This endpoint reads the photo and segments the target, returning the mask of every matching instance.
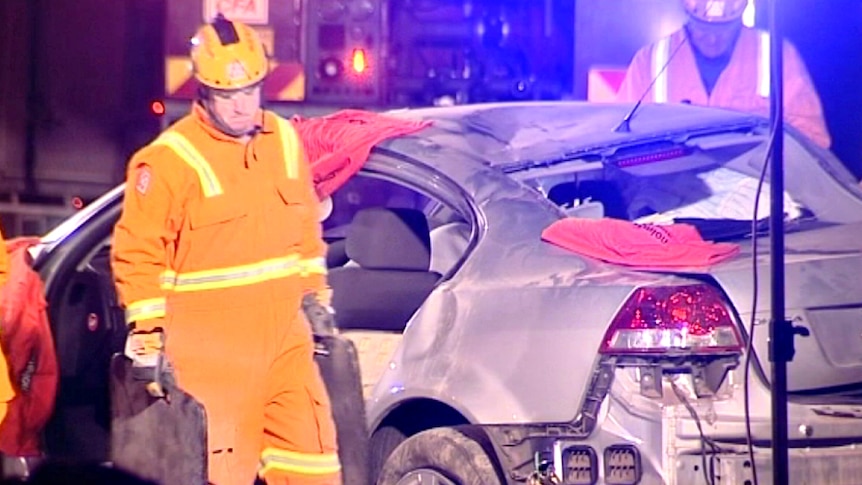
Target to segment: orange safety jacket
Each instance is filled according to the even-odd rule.
[[[617,96],[617,101],[636,102],[643,96],[644,102],[689,102],[694,105],[713,106],[747,112],[762,116],[769,117],[771,81],[770,76],[770,38],[767,32],[743,26],[735,45],[728,64],[719,77],[711,93],[707,93],[700,74],[694,52],[684,28],[639,50],[630,64]],[[821,102],[802,59],[792,44],[785,41],[783,56],[783,92],[786,121],[819,145],[828,148],[832,142],[824,120]]]
[[[196,104],[192,116],[180,121],[135,155],[129,164],[130,178],[135,184],[127,184],[124,212],[114,231],[114,248],[123,247],[123,252],[113,251],[112,262],[121,303],[125,306],[127,323],[136,322],[138,328],[151,329],[162,325],[170,299],[187,294],[254,285],[286,278],[300,280],[302,292],[319,292],[325,288],[325,248],[316,216],[318,201],[311,187],[311,176],[301,143],[291,123],[272,113],[262,112],[260,140],[249,146],[253,153],[230,155],[212,150],[218,145],[197,139],[194,123],[204,123],[209,136],[219,139],[229,138],[203,120],[206,116],[202,107]],[[268,170],[283,203],[280,213],[271,213],[270,224],[263,224],[256,218],[245,216],[259,209],[255,194],[260,188],[247,185],[240,172],[251,164],[261,164],[258,170]],[[248,160],[274,153],[284,162],[279,166]],[[148,199],[146,212],[137,206],[141,197]],[[302,228],[285,223],[290,219],[302,220]],[[245,167],[238,161],[247,158]]]

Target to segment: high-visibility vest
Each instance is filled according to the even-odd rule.
[[[653,87],[654,102],[659,103],[664,103],[668,101],[669,82],[667,72],[667,67],[671,60],[671,53],[670,49],[671,37],[667,36],[657,41],[652,52],[651,65],[652,77],[655,81]],[[759,36],[758,53],[758,71],[757,92],[759,96],[766,98],[770,96],[771,85],[770,70],[770,37],[768,32],[758,32]]]
[[[306,276],[310,274],[322,274],[326,272],[325,258],[302,259],[298,254],[291,254],[243,265],[209,269],[202,271],[179,273],[170,268],[163,271],[160,277],[160,285],[163,290],[175,292],[203,291],[248,285],[291,276]],[[164,146],[170,149],[197,174],[205,198],[215,197],[224,193],[223,187],[211,165],[195,146],[182,134],[171,130],[161,134],[151,145]],[[299,178],[299,165],[303,152],[300,138],[289,122],[281,118],[276,118],[282,149],[286,178],[294,180]],[[131,322],[164,317],[166,310],[166,301],[163,296],[129,303],[126,307],[126,321]]]

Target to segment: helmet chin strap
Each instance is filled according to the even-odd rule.
[[[250,136],[254,134],[257,127],[253,127],[249,130],[245,131],[241,131],[230,128],[218,114],[212,108],[212,104],[208,96],[202,98],[201,101],[210,119],[217,128],[224,133],[232,137],[241,138],[245,136]]]

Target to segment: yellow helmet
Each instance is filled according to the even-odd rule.
[[[726,22],[736,20],[741,18],[748,4],[748,0],[682,0],[683,5],[687,13],[694,18],[708,22]]]
[[[265,48],[257,33],[250,27],[242,23],[229,21],[220,13],[213,22],[200,28],[191,41],[191,55],[195,79],[204,85],[215,89],[230,90],[242,89],[260,82],[268,72],[268,62]]]

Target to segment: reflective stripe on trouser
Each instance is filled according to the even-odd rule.
[[[261,455],[261,468],[258,475],[269,485],[295,484],[310,485],[335,485],[341,483],[341,467],[337,453],[300,453],[287,451],[274,448],[266,448]]]
[[[313,345],[307,322],[298,316],[299,296],[274,303],[264,295],[277,294],[277,288],[264,284],[250,287],[198,293],[192,305],[186,305],[178,293],[166,320],[166,352],[174,367],[179,386],[200,400],[206,408],[208,422],[209,480],[216,485],[248,485],[260,471],[268,484],[314,485],[338,483],[338,473],[331,467],[325,473],[303,474],[271,467],[261,468],[262,450],[272,449],[293,453],[333,465],[333,461],[326,458],[337,453],[335,434],[328,398],[313,357]],[[201,298],[209,294],[217,303],[218,311],[208,310]],[[234,305],[225,309],[225,300],[230,300]]]

